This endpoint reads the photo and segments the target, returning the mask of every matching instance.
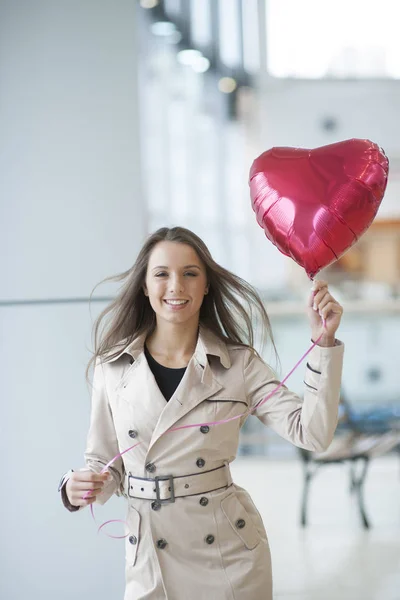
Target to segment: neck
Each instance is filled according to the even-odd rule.
[[[192,356],[196,348],[198,332],[198,320],[195,322],[182,324],[164,323],[157,323],[155,330],[146,340],[146,345],[150,353],[154,358],[158,359],[161,363],[178,364],[184,363],[185,366]]]

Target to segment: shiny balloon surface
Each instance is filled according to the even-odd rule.
[[[291,147],[275,147],[263,153],[253,162],[250,172],[250,189],[252,205],[259,224],[264,230],[267,238],[275,244],[281,252],[295,260],[312,278],[323,268],[331,264],[352,246],[369,227],[376,215],[386,189],[388,174],[388,160],[382,149],[372,141],[361,139],[352,139],[309,150]]]

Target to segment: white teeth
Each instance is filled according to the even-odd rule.
[[[166,300],[164,301],[168,304],[175,305],[182,305],[187,303],[187,301],[185,300]]]

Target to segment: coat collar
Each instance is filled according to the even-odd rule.
[[[209,355],[218,357],[222,366],[227,369],[231,367],[231,361],[227,346],[227,344],[211,331],[203,326],[200,326],[198,340],[195,352],[195,356],[200,364],[204,367],[208,361],[207,356]]]
[[[231,366],[231,361],[226,343],[210,330],[200,324],[198,339],[194,355],[201,366],[205,367],[208,362],[208,356],[215,356],[219,358],[222,366],[227,369]],[[126,354],[130,355],[136,361],[138,356],[143,353],[146,334],[142,334],[136,338],[126,346],[124,341],[118,345],[123,349],[115,356],[105,362],[114,362]],[[119,349],[116,346],[115,350]]]

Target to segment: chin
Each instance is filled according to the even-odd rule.
[[[179,314],[157,315],[163,320],[169,323],[176,324],[182,324],[187,323],[191,321],[197,317],[198,318],[196,314],[192,314],[188,315],[181,314],[177,313]]]

